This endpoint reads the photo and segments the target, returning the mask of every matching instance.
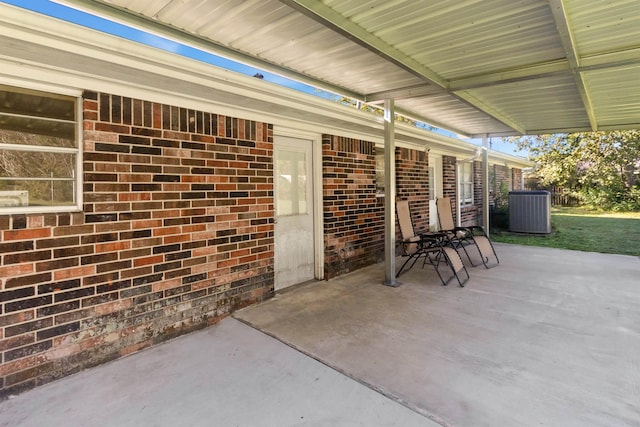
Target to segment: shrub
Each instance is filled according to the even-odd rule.
[[[600,187],[593,187],[584,189],[580,191],[580,196],[586,206],[596,210],[605,210],[617,212],[636,212],[640,211],[640,188],[636,186],[631,188],[609,188],[605,189]]]

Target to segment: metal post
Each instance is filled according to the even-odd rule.
[[[482,139],[483,149],[482,172],[482,184],[483,204],[482,208],[483,216],[483,227],[488,237],[489,233],[489,179],[488,142],[488,135],[485,134]]]
[[[385,181],[385,240],[385,280],[384,284],[393,287],[397,286],[395,271],[395,246],[396,242],[395,233],[395,224],[396,220],[395,207],[396,190],[395,157],[394,124],[395,111],[393,99],[385,99],[384,104],[384,145],[385,149],[384,153]]]
[[[463,196],[461,189],[461,178],[462,170],[460,161],[456,160],[456,171],[455,178],[456,176],[455,182],[456,188],[455,195],[456,193],[455,202],[455,206],[456,226],[460,227],[462,225],[461,220],[461,207]]]

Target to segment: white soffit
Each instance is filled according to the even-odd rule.
[[[640,127],[640,79],[636,78],[640,59],[640,0],[529,0],[524,2],[509,0],[205,0],[58,0],[64,3],[229,57],[329,90],[373,102],[393,95],[400,112],[465,135],[559,132],[570,130],[627,129]]]

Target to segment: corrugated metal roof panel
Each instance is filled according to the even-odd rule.
[[[640,116],[640,109],[637,104],[640,97],[640,87],[636,85],[629,85],[627,82],[640,79],[640,65],[606,70],[593,71],[586,74],[585,79],[591,89],[590,93],[601,127],[616,127],[618,123],[624,123],[637,124]]]
[[[575,88],[575,84],[571,76],[554,76],[541,79],[508,83],[503,85],[476,89],[469,91],[475,96],[488,102],[505,114],[517,116],[520,123],[522,123],[528,131],[536,133],[550,129],[564,128],[569,129],[576,127],[589,127],[589,120],[582,106],[581,99]],[[559,116],[556,111],[563,111]],[[543,127],[539,127],[541,122]]]
[[[481,134],[493,132],[508,132],[512,130],[509,127],[494,120],[486,115],[479,112],[474,108],[463,102],[445,94],[440,94],[427,97],[404,99],[396,101],[396,106],[405,110],[412,111],[419,111],[421,116],[434,119],[431,123],[447,123],[454,128],[464,129],[468,130],[470,134]]]
[[[640,2],[636,0],[591,0],[587,2],[580,0],[565,0],[567,8],[570,12],[570,21],[577,48],[581,56],[590,56],[618,50],[633,48],[640,48]]]
[[[390,7],[370,9],[365,16],[355,15],[351,17],[356,23],[406,54],[413,57],[448,80],[557,59],[565,56],[562,46],[557,39],[557,33],[546,1],[514,2],[510,0],[495,0],[478,2],[474,0],[456,1],[418,1],[407,0],[392,2]],[[335,1],[331,4],[340,5],[339,11],[345,7],[341,2]],[[351,11],[344,11],[347,17]]]
[[[395,100],[397,105],[428,122],[433,122],[457,132],[471,134],[573,129],[590,130],[601,126],[627,128],[640,126],[640,82],[632,73],[617,69],[640,66],[640,3],[636,0],[527,0],[321,0],[142,0],[134,2],[126,0],[60,0],[115,18],[140,24],[139,14],[149,19],[141,25],[157,32],[190,42],[193,35],[210,44],[212,53],[224,48],[247,55],[247,62],[259,63],[286,76],[363,98],[378,93],[406,94],[411,98]],[[416,97],[410,89],[430,84],[440,93]],[[131,11],[138,16],[108,9],[107,4]],[[178,36],[168,27],[181,29],[184,34]]]

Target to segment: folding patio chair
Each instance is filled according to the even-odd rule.
[[[491,268],[499,265],[499,259],[491,242],[483,228],[479,226],[469,226],[457,227],[454,222],[450,198],[445,197],[436,199],[437,213],[440,226],[440,231],[447,233],[451,246],[457,250],[462,248],[473,267],[478,266],[473,261],[466,248],[467,245],[473,244],[477,249],[482,262],[486,268]]]
[[[470,277],[458,253],[451,246],[448,241],[448,237],[443,233],[426,233],[418,236],[415,232],[409,208],[409,202],[405,200],[396,202],[396,208],[398,220],[402,237],[402,256],[407,258],[396,275],[396,278],[400,276],[407,265],[409,271],[421,257],[424,257],[422,267],[428,262],[434,267],[444,287],[455,277],[462,288]],[[449,278],[445,279],[442,275],[440,268],[441,263],[446,264],[451,270],[452,274]],[[462,278],[461,273],[464,272],[466,277]]]

